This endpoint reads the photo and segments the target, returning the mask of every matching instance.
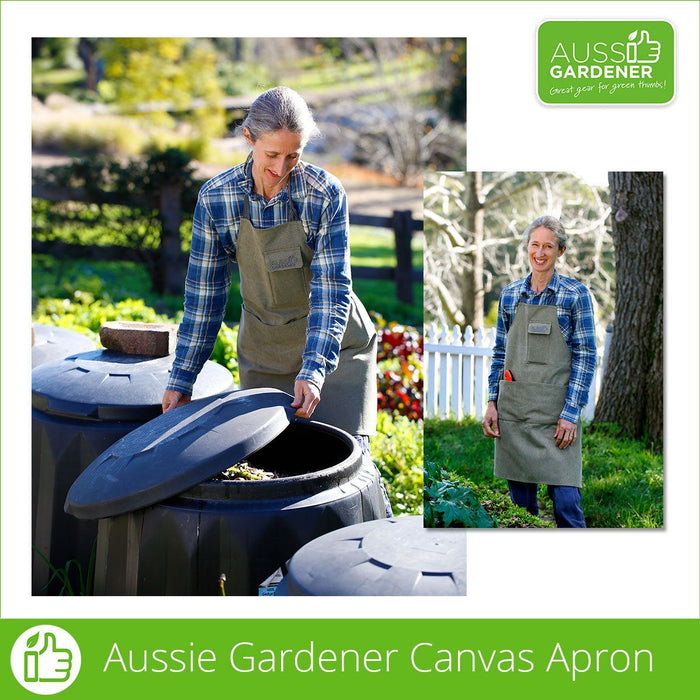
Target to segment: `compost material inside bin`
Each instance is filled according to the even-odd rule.
[[[255,466],[247,460],[242,460],[223,471],[218,475],[214,476],[212,480],[217,481],[242,481],[246,480],[253,481],[268,480],[278,478],[274,472],[266,471]]]
[[[231,468],[212,478],[216,481],[247,480],[265,480],[289,477],[324,470],[343,462],[352,454],[353,446],[352,438],[348,435],[346,440],[333,433],[327,432],[314,425],[294,422],[272,441]]]

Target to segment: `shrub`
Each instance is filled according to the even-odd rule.
[[[421,420],[423,416],[423,370],[422,366],[423,346],[423,339],[415,328],[407,327],[391,322],[387,322],[380,316],[375,316],[378,327],[378,408],[396,416],[401,415],[413,420]]]
[[[37,100],[33,100],[32,121],[32,142],[34,148],[59,149],[74,153],[94,154],[101,153],[135,155],[141,152],[148,142],[148,135],[140,126],[133,121],[118,116],[105,114],[95,114],[90,108],[58,95],[48,95],[45,107]]]
[[[435,463],[427,462],[425,473],[425,509],[424,520],[427,527],[493,528],[497,526],[494,518],[487,513],[474,492],[470,487],[450,478],[448,474]]]
[[[468,479],[464,481],[468,487],[472,489],[475,496],[488,514],[495,520],[498,528],[549,528],[554,527],[553,523],[546,514],[541,513],[540,517],[531,515],[527,510],[514,504],[508,495],[478,484]]]
[[[406,359],[414,355],[418,361],[422,361],[423,351],[423,338],[415,328],[404,326],[394,322],[388,322],[381,316],[375,313],[375,322],[378,328],[378,361],[399,358]]]
[[[167,127],[144,123],[136,118],[112,114],[95,113],[92,108],[57,95],[48,95],[45,106],[35,98],[33,102],[32,121],[32,143],[34,148],[65,151],[71,154],[93,155],[134,156],[145,154],[154,149],[176,148],[185,151],[193,158],[202,158],[216,152],[209,139],[200,132],[184,126],[177,130]]]
[[[33,314],[33,320],[39,323],[67,328],[88,335],[99,342],[98,334],[102,325],[109,321],[137,321],[151,323],[166,323],[170,321],[166,316],[157,313],[140,299],[128,299],[115,303],[97,300],[88,292],[75,291],[72,299],[44,298],[39,300]]]
[[[379,411],[377,422],[377,433],[371,440],[371,450],[373,459],[384,479],[394,515],[417,514],[422,513],[423,495],[423,426],[421,421],[413,421],[404,416],[392,417],[388,412]]]
[[[189,154],[175,147],[158,148],[152,147],[147,150],[147,158],[137,158],[124,162],[112,156],[97,155],[74,160],[68,164],[50,167],[35,176],[36,182],[58,188],[83,188],[90,201],[105,203],[116,202],[139,195],[148,201],[149,206],[157,208],[159,204],[158,194],[164,185],[177,185],[181,188],[183,208],[193,209],[201,183],[194,176],[194,168],[191,164]]]
[[[239,375],[237,357],[237,348],[238,326],[231,328],[223,323],[216,339],[215,345],[210,359],[215,362],[224,366],[230,370],[233,376],[233,380],[238,387],[240,382]]]
[[[435,463],[428,461],[426,465],[424,498],[425,506],[425,523],[427,527],[510,528],[543,528],[552,527],[552,523],[530,514],[526,510],[515,505],[507,495],[478,484],[467,478],[463,478],[450,473]]]
[[[75,289],[70,298],[41,298],[36,305],[33,315],[33,320],[38,323],[62,327],[82,333],[90,337],[99,344],[99,331],[102,325],[109,321],[134,321],[148,323],[172,323],[177,321],[163,314],[158,313],[140,299],[126,299],[115,303],[102,299],[95,299],[92,293]],[[222,323],[212,354],[211,360],[226,367],[232,372],[234,380],[238,385],[238,365],[236,357],[236,347],[238,327],[231,328]]]

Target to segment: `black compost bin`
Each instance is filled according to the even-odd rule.
[[[69,487],[82,471],[114,442],[161,413],[161,402],[174,356],[152,357],[126,354],[107,350],[95,351],[76,355],[39,366],[32,373],[32,539],[33,547],[32,594],[58,593],[60,589],[57,579],[46,589],[52,573],[46,559],[56,568],[63,569],[69,560],[77,560],[86,574],[92,546],[97,534],[97,523],[79,521],[65,514],[63,507]],[[225,367],[207,361],[194,386],[194,397],[204,397],[230,390],[233,385],[231,374]]]
[[[286,561],[301,546],[324,533],[352,524],[383,517],[384,507],[378,472],[351,436],[338,428],[294,417],[290,395],[273,389],[252,389],[196,401],[154,419],[117,442],[86,469],[69,491],[65,510],[80,518],[100,518],[95,579],[95,594],[136,595],[221,595],[219,581],[224,575],[226,595],[257,595],[258,585]],[[264,481],[219,481],[211,478],[245,458],[254,466],[275,473],[277,478]]]
[[[68,329],[42,324],[32,324],[32,369],[48,362],[61,359],[74,354],[95,350],[97,345],[85,335]]]
[[[322,536],[302,547],[288,562],[285,578],[277,590],[277,595],[312,596],[445,596],[466,594],[466,543],[464,530],[424,529],[421,515],[396,518],[350,526]]]

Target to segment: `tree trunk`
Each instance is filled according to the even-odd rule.
[[[475,251],[471,254],[472,264],[467,268],[463,300],[463,313],[466,320],[466,325],[471,325],[473,329],[482,328],[484,323],[484,257],[483,253],[484,237],[484,215],[481,172],[467,173],[466,182],[466,228],[467,234],[471,234]]]
[[[78,54],[84,66],[86,73],[86,89],[93,92],[97,91],[97,87],[99,80],[98,57],[96,50],[96,43],[94,39],[80,38],[78,45]]]
[[[616,423],[630,436],[648,440],[660,449],[663,439],[663,174],[659,172],[610,172],[609,177],[613,235],[615,248],[616,277],[615,323],[600,397],[596,407],[594,423]]]

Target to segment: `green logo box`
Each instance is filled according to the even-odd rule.
[[[672,100],[675,92],[675,34],[672,25],[665,21],[634,20],[614,21],[582,21],[546,21],[539,26],[537,37],[537,91],[539,99],[546,104],[578,104],[601,105],[641,104],[666,104]]]

